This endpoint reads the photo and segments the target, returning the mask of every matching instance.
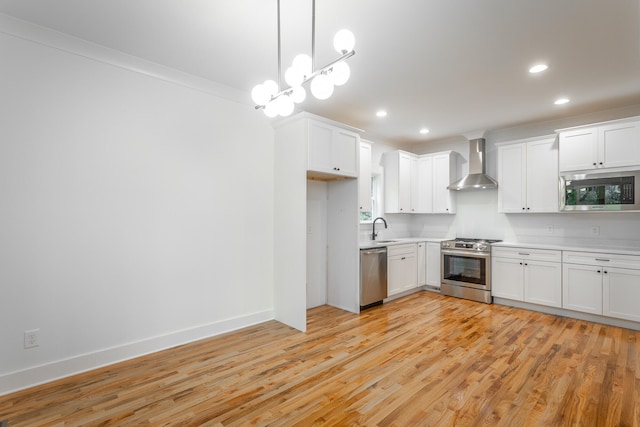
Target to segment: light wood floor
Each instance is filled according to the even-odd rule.
[[[637,426],[640,422],[640,332],[501,306],[478,303],[421,292],[356,315],[326,306],[309,310],[307,333],[301,333],[273,321],[47,384],[0,398],[0,419],[9,419],[9,426],[108,425],[205,425],[209,426],[246,425],[479,426]]]

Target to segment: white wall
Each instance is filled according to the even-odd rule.
[[[201,91],[190,81],[183,86],[178,79],[153,77],[171,71],[69,38],[64,47],[55,46],[57,36],[30,27],[17,37],[7,34],[21,30],[13,22],[0,28],[0,135],[0,344],[0,394],[58,377],[273,318],[273,130],[267,120],[250,106],[212,95],[209,87]],[[39,329],[40,347],[23,350],[23,330]],[[119,60],[117,66],[99,57]],[[37,43],[28,39],[37,32]]]

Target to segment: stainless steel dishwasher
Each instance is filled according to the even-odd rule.
[[[387,247],[381,248],[360,249],[360,308],[364,309],[381,304],[383,299],[387,297]]]

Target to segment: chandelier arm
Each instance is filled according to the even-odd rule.
[[[352,50],[345,53],[340,57],[321,68],[305,78],[301,83],[300,86],[308,82],[318,75],[325,72],[337,64],[355,55],[355,50]],[[290,95],[293,90],[292,86],[280,91],[272,96],[269,101],[274,100],[283,95]],[[257,109],[261,109],[265,108],[265,105],[257,105],[253,108]]]

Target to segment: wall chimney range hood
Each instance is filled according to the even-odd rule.
[[[486,169],[484,161],[485,153],[485,138],[477,138],[469,140],[470,145],[469,158],[469,174],[448,186],[447,189],[452,190],[467,190],[490,189],[494,189],[498,187],[498,183],[492,178],[486,174]]]

